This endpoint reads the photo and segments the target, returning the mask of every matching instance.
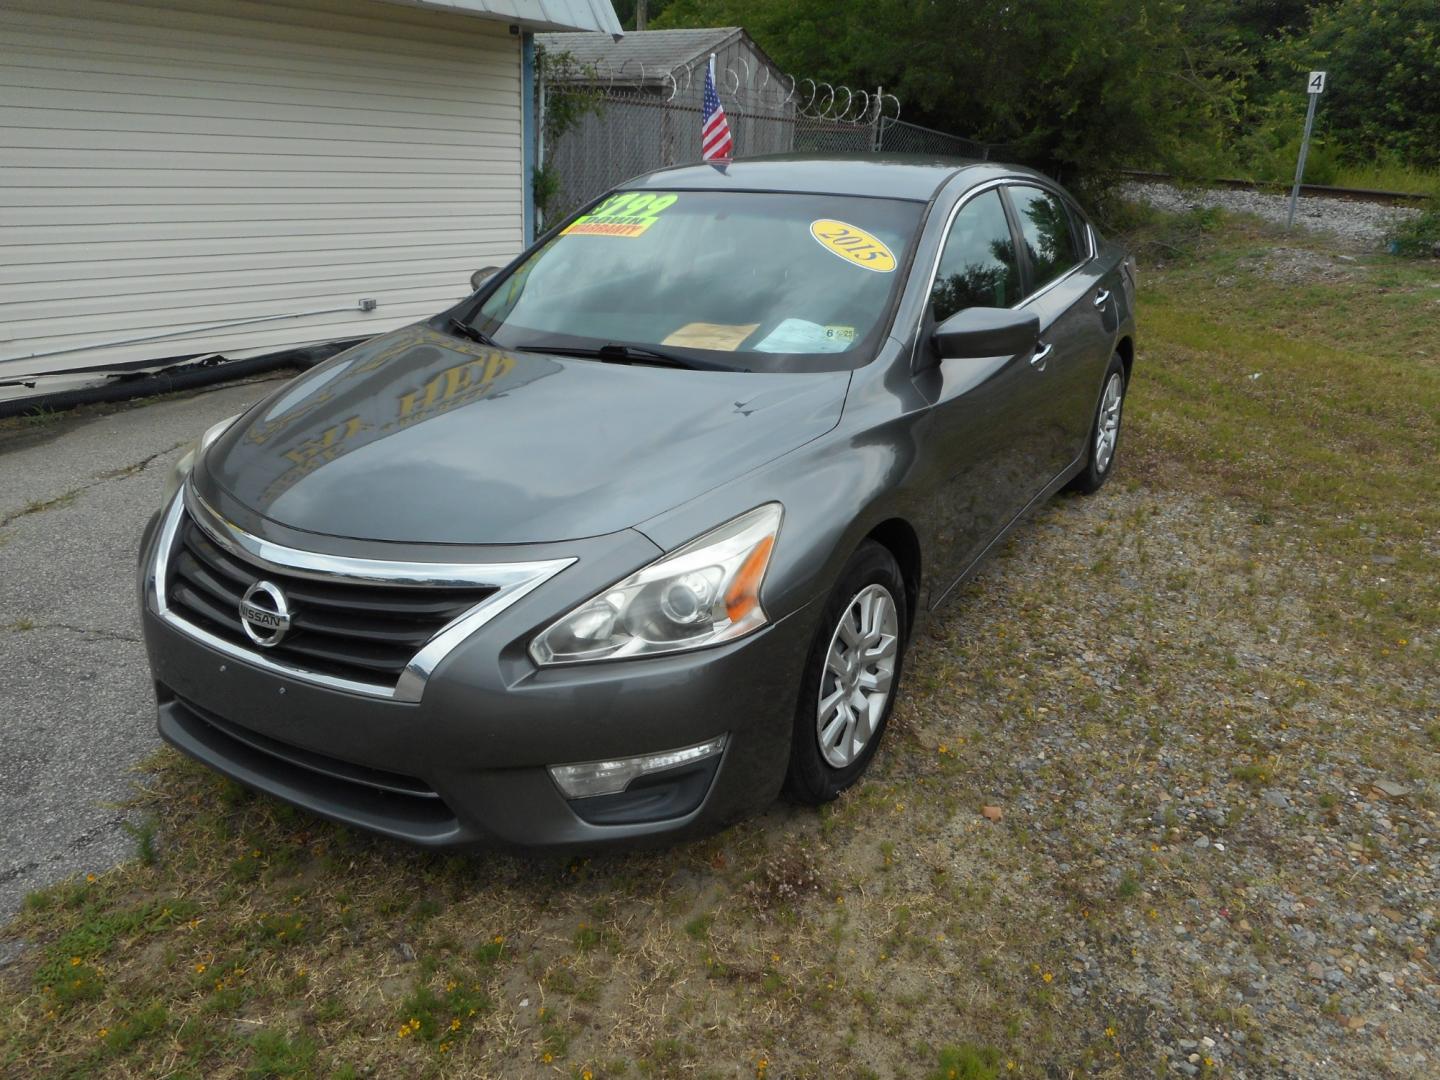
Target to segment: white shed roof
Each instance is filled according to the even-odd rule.
[[[618,41],[624,32],[609,0],[381,0],[386,2],[508,21],[532,30],[549,31],[598,31],[610,34]]]

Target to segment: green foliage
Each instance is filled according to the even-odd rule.
[[[1222,127],[1235,116],[1234,82],[1250,65],[1226,40],[1192,29],[1185,5],[1144,0],[1104,0],[1078,5],[1069,0],[942,0],[927,4],[897,0],[676,0],[656,23],[668,26],[743,25],[783,68],[798,75],[858,87],[882,86],[902,100],[904,119],[1005,146],[1005,156],[1033,162],[1071,179],[1147,162],[1170,164],[1189,146],[1217,143]]]
[[[781,67],[797,76],[868,89],[879,86],[901,98],[904,119],[999,145],[1001,157],[1030,162],[1080,186],[1124,168],[1157,166],[1191,178],[1238,173],[1281,182],[1293,178],[1305,108],[1302,73],[1315,68],[1330,72],[1305,175],[1308,183],[1333,183],[1344,166],[1388,154],[1403,165],[1440,165],[1440,5],[1431,0],[1234,0],[1225,4],[1188,4],[1175,0],[1026,0],[932,0],[671,0],[649,6],[653,28],[743,25]],[[633,18],[633,3],[625,4],[621,17]]]
[[[1391,250],[1398,254],[1415,257],[1440,257],[1440,208],[1433,208],[1420,215],[1409,218],[1402,222],[1388,238]]]
[[[1284,96],[1299,99],[1304,71],[1321,68],[1328,72],[1327,88],[1320,104],[1321,128],[1346,147],[1348,154],[1358,159],[1389,151],[1412,165],[1440,166],[1440,5],[1431,0],[1339,0],[1335,3],[1314,6],[1308,29],[1284,40],[1277,49],[1278,66],[1289,71]],[[1294,101],[1293,109],[1303,109],[1303,101]]]
[[[958,1046],[946,1047],[940,1051],[937,1069],[928,1074],[928,1080],[997,1080],[1000,1075],[1000,1055],[992,1048],[965,1043]]]
[[[545,84],[548,88],[544,106],[542,135],[545,147],[554,147],[563,134],[570,130],[588,115],[599,115],[604,109],[604,89],[594,66],[580,65],[569,52],[552,52],[541,46],[536,49],[535,58],[537,85]],[[544,164],[532,170],[531,180],[534,202],[543,220],[553,208],[554,201],[560,193],[560,177],[551,164]]]

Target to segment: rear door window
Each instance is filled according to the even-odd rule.
[[[1083,260],[1075,227],[1067,208],[1060,198],[1038,187],[1017,184],[1010,186],[1009,192],[1018,220],[1032,272],[1031,291],[1038,290],[1066,273]]]
[[[1009,307],[1020,300],[1020,277],[1012,235],[998,190],[990,190],[975,196],[957,213],[947,237],[932,292],[935,320],[940,323],[962,309],[974,306]]]

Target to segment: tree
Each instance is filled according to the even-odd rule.
[[[1277,46],[1277,57],[1289,72],[1294,87],[1283,92],[1296,109],[1301,107],[1303,72],[1324,68],[1329,74],[1320,114],[1321,126],[1351,159],[1386,153],[1414,166],[1440,166],[1440,4],[1433,0],[1342,0],[1314,9],[1309,27]]]
[[[785,68],[798,76],[864,88],[882,86],[902,99],[904,119],[987,142],[1008,144],[1006,153],[1073,178],[1129,165],[1175,162],[1195,142],[1214,143],[1234,117],[1239,84],[1249,69],[1246,57],[1226,41],[1193,33],[1187,6],[1175,0],[1028,0],[1018,4],[1011,0],[674,0],[657,23],[670,26],[741,25]]]

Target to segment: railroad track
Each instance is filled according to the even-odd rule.
[[[1369,189],[1337,187],[1325,185],[1301,184],[1301,196],[1318,196],[1393,206],[1424,206],[1436,200],[1431,195]],[[1215,178],[1200,182],[1202,186],[1247,190],[1275,194],[1288,194],[1292,185],[1284,183],[1245,180],[1234,178]],[[1135,180],[1169,183],[1176,183],[1176,178],[1172,174],[1134,170],[1122,170],[1122,175]]]

